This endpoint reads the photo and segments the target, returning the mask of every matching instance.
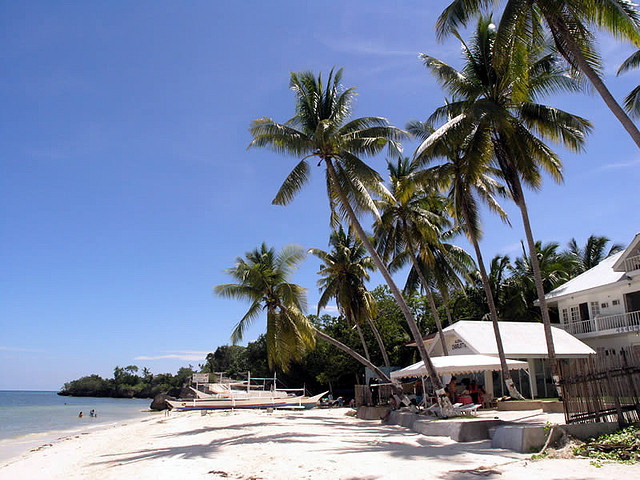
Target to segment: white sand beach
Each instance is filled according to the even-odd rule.
[[[640,465],[605,464],[598,468],[585,459],[549,459],[532,461],[531,456],[492,448],[489,441],[457,443],[445,437],[426,437],[399,426],[383,425],[378,421],[364,421],[345,415],[347,408],[298,412],[269,412],[259,411],[217,412],[202,416],[196,412],[174,413],[167,417],[160,413],[146,419],[128,421],[96,431],[64,437],[0,464],[0,479],[137,479],[298,479],[441,479],[452,480],[486,478],[505,479],[589,479],[640,478]]]

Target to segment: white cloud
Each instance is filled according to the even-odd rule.
[[[151,360],[174,359],[184,361],[203,361],[208,353],[211,353],[207,351],[177,351],[175,352],[167,352],[160,355],[142,355],[134,357],[134,360],[145,360],[149,361]]]
[[[632,160],[632,161],[616,163],[607,164],[600,167],[599,170],[605,170],[620,169],[640,166],[640,160]]]
[[[416,52],[408,50],[389,48],[389,46],[384,44],[371,41],[367,39],[343,38],[330,37],[318,39],[326,46],[331,49],[339,52],[357,55],[390,56],[416,57]]]
[[[322,309],[320,313],[333,314],[337,314],[339,313],[338,308],[337,306],[333,305],[328,305]],[[317,305],[312,306],[312,311],[317,311]]]
[[[42,352],[42,350],[30,349],[20,348],[16,347],[12,347],[0,346],[0,351],[17,352],[22,352],[31,353]]]
[[[498,249],[498,252],[502,255],[513,254],[518,253],[522,253],[522,243],[520,242],[515,242],[510,244],[504,245]]]

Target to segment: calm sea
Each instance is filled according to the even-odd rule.
[[[148,411],[151,400],[145,399],[128,399],[69,397],[58,396],[55,392],[45,391],[0,391],[0,448],[0,460],[16,453],[20,446],[26,447],[49,439],[62,432],[90,430],[108,423],[149,415]],[[97,413],[97,417],[90,417],[89,413],[92,409]],[[83,418],[78,416],[82,410]]]

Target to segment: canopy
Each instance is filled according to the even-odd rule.
[[[438,375],[471,373],[489,371],[501,371],[500,358],[483,355],[452,355],[431,358]],[[421,361],[397,371],[391,372],[391,379],[397,379],[402,378],[428,376],[427,370],[422,361]],[[506,360],[509,370],[528,369],[528,362],[507,359]]]

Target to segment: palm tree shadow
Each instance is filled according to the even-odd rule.
[[[101,456],[104,460],[92,463],[95,465],[113,464],[117,465],[132,463],[148,460],[156,460],[166,458],[180,458],[184,459],[205,458],[210,458],[217,453],[220,447],[225,446],[271,443],[282,443],[289,444],[305,442],[311,442],[313,437],[319,438],[321,435],[292,432],[287,432],[282,434],[266,435],[242,434],[220,440],[215,440],[205,444],[193,444],[184,446],[149,448],[134,452],[105,454]]]

